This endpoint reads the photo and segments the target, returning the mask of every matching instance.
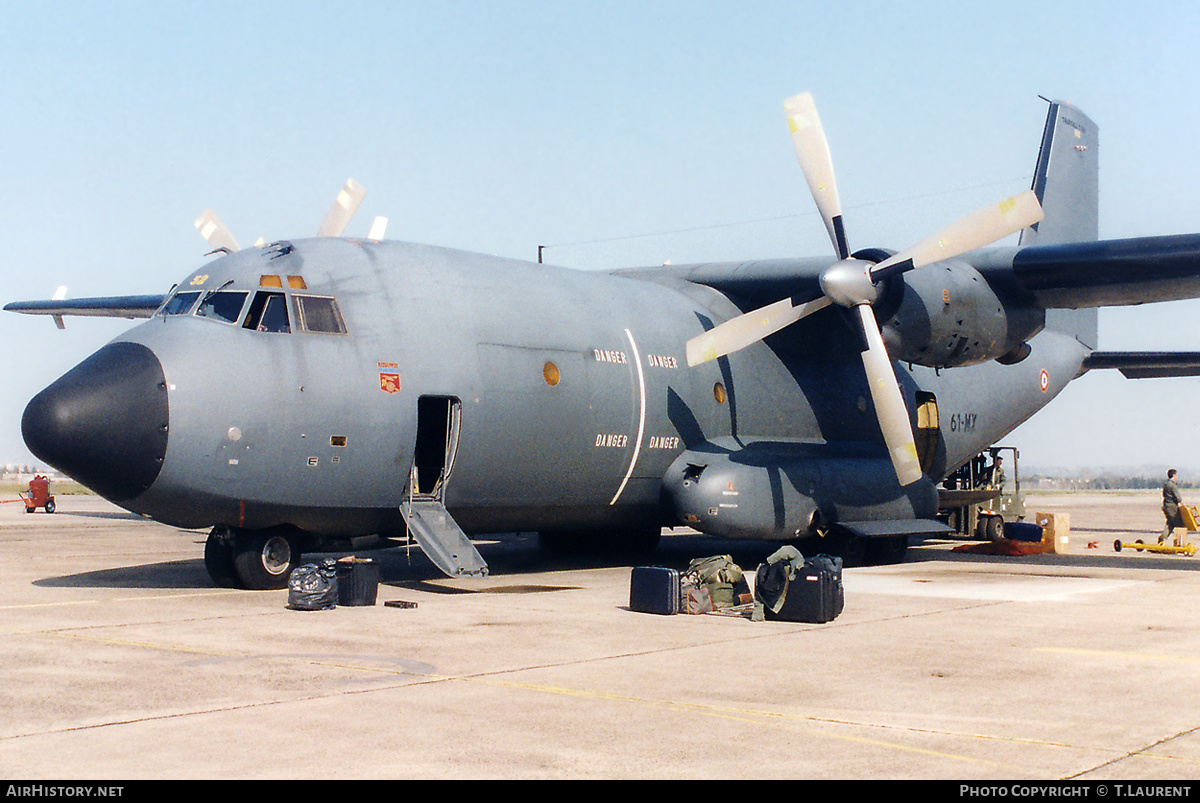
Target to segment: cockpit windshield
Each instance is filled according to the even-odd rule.
[[[346,334],[346,329],[335,299],[329,297],[300,295],[296,294],[295,298],[300,320],[300,327],[303,331],[336,334]]]
[[[230,323],[235,323],[239,317],[248,293],[239,291],[222,291],[208,293],[202,300],[194,313],[199,317],[206,317]]]
[[[169,299],[162,309],[161,314],[169,316],[174,315],[183,315],[189,312],[200,294],[198,291],[189,291],[187,292],[179,292]]]
[[[280,292],[258,291],[252,301],[243,327],[261,332],[276,332],[287,333],[291,331],[285,295]]]
[[[231,278],[213,289],[177,291],[171,296],[157,314],[161,316],[180,316],[190,314],[196,317],[236,325],[252,331],[271,333],[309,333],[345,335],[348,331],[335,298],[331,296],[311,294],[302,276],[288,275],[286,286],[281,275],[261,275],[258,290],[237,290],[230,287],[235,281]],[[207,284],[211,276],[203,275],[192,280],[191,285]]]

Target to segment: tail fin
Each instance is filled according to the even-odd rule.
[[[1041,222],[1023,230],[1019,242],[1021,246],[1048,245],[1076,242],[1089,242],[1098,240],[1098,127],[1088,116],[1075,107],[1063,101],[1051,101],[1032,186],[1043,208],[1045,217]],[[1098,339],[1097,310],[1091,309],[1047,311],[1046,328],[1071,334],[1089,348],[1096,349]]]
[[[1041,222],[1022,231],[1020,246],[1094,241],[1098,239],[1098,129],[1094,122],[1078,109],[1063,101],[1052,101],[1050,106],[1032,187],[1046,215]]]

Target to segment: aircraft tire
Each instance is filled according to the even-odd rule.
[[[251,590],[269,590],[286,588],[290,573],[300,563],[299,543],[284,530],[273,528],[268,530],[235,532],[233,561],[236,574],[242,587]]]
[[[644,527],[642,528],[631,528],[621,532],[617,539],[620,548],[624,553],[632,555],[644,555],[654,552],[657,548],[661,538],[661,527]]]
[[[830,545],[832,553],[842,558],[844,567],[853,567],[867,565],[869,554],[869,539],[846,531],[841,531]]]
[[[908,549],[909,539],[907,534],[883,538],[874,538],[870,539],[866,549],[866,559],[867,565],[889,565],[903,563]]]
[[[540,531],[538,535],[539,548],[549,553],[564,555],[598,555],[602,554],[643,555],[655,551],[661,538],[661,528],[655,527],[606,530]]]
[[[241,586],[234,563],[233,539],[224,528],[216,527],[209,535],[206,541],[204,558],[206,570],[213,581],[219,588],[237,588]]]

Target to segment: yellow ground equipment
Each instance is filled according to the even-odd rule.
[[[1179,554],[1191,556],[1197,552],[1197,546],[1187,542],[1186,536],[1175,538],[1174,544],[1168,543],[1158,543],[1146,544],[1140,539],[1131,544],[1118,540],[1114,541],[1114,550],[1120,552],[1123,548],[1167,554]],[[1189,534],[1198,532],[1197,519],[1200,515],[1196,506],[1188,507],[1181,505],[1179,510],[1186,529]]]
[[[1146,544],[1140,539],[1132,543],[1124,543],[1119,540],[1114,541],[1114,549],[1119,552],[1124,548],[1133,549],[1139,551],[1146,550],[1144,551],[1168,554],[1181,554],[1189,556],[1194,555],[1197,550],[1196,546],[1189,543],[1178,546],[1166,544]]]

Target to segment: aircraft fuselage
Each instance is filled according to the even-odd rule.
[[[792,538],[819,509],[825,522],[930,516],[932,483],[1033,414],[1075,375],[1086,349],[1067,336],[1047,331],[1035,338],[1031,357],[1012,367],[991,363],[944,372],[896,367],[915,424],[920,403],[935,399],[940,415],[927,430],[926,480],[919,492],[899,488],[882,453],[865,380],[839,308],[825,310],[785,339],[781,336],[692,369],[685,364],[685,341],[739,312],[725,296],[708,287],[662,276],[659,280],[583,272],[426,246],[317,238],[244,251],[217,259],[185,279],[157,314],[105,347],[115,364],[140,343],[161,367],[161,382],[141,349],[145,377],[116,389],[138,401],[108,423],[151,444],[135,455],[105,448],[116,436],[91,425],[85,457],[67,453],[44,457],[131,510],[179,527],[225,526],[255,530],[288,523],[314,536],[349,537],[404,529],[398,509],[409,493],[436,491],[465,532],[606,528],[687,523],[722,536]],[[744,500],[700,500],[693,512],[673,476],[681,476],[694,453],[718,453],[733,472],[713,494],[746,493]],[[59,380],[30,404],[26,434],[41,451],[60,449],[36,429],[64,415],[52,409]],[[747,502],[756,483],[781,484],[794,499],[787,514],[751,514]],[[103,375],[85,373],[74,377],[72,406],[100,409],[114,392]],[[746,470],[763,447],[785,456]],[[84,432],[65,432],[60,441],[78,443]],[[757,520],[740,525],[736,510]],[[919,288],[921,270],[907,279]]]

